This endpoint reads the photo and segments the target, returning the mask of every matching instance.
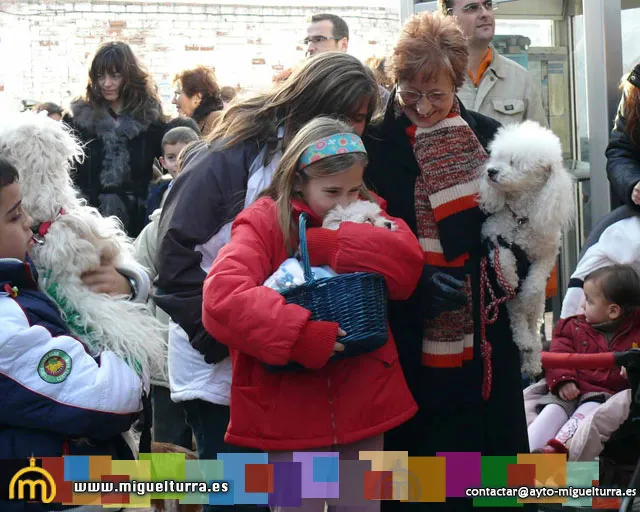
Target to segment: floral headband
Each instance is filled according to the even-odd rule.
[[[361,138],[357,135],[352,133],[338,133],[321,139],[307,147],[300,159],[299,170],[303,169],[309,165],[325,158],[341,154],[354,153],[367,153]]]

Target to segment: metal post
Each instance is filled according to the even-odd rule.
[[[414,0],[400,0],[400,25],[403,26],[406,21],[414,14]]]
[[[583,0],[588,112],[591,201],[592,226],[611,209],[610,188],[606,173],[606,161],[605,152],[620,96],[618,87],[622,72],[621,11],[621,0]]]

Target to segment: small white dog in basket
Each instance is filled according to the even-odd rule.
[[[370,201],[358,200],[345,207],[339,205],[330,210],[324,218],[322,228],[337,230],[342,222],[368,223],[374,226],[396,231],[397,225],[382,214],[382,210],[377,204]],[[305,280],[302,266],[297,258],[287,258],[280,266],[263,284],[280,292],[304,284]],[[310,268],[314,276],[317,279],[338,275],[328,266]]]
[[[0,125],[0,152],[15,165],[19,173],[23,197],[22,204],[38,227],[40,243],[33,248],[31,256],[39,275],[39,285],[58,306],[68,327],[84,342],[92,356],[108,350],[121,357],[148,380],[149,373],[159,374],[163,372],[166,351],[164,337],[164,328],[149,312],[144,302],[137,302],[94,292],[82,282],[81,275],[102,265],[111,265],[125,273],[126,268],[139,268],[133,257],[134,251],[132,243],[115,217],[105,218],[94,208],[86,206],[73,186],[70,173],[73,162],[82,157],[82,149],[65,124],[32,113],[25,113],[11,117],[5,117]]]
[[[532,121],[501,128],[489,147],[491,156],[481,177],[480,190],[480,206],[489,216],[482,227],[482,235],[489,248],[488,258],[507,297],[507,305],[514,341],[523,354],[523,371],[535,376],[541,372],[540,355],[541,351],[540,328],[543,317],[546,284],[557,258],[562,231],[572,223],[574,208],[574,189],[571,176],[564,168],[560,140],[551,131]]]

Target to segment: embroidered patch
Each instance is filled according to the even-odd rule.
[[[71,371],[72,365],[72,359],[67,353],[61,350],[51,350],[42,357],[38,366],[38,375],[46,382],[53,384],[61,383],[67,378]]]

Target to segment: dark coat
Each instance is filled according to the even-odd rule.
[[[611,186],[620,199],[633,210],[640,212],[640,206],[635,204],[631,198],[633,188],[640,180],[640,148],[633,144],[626,133],[626,120],[624,111],[626,99],[623,95],[606,152],[607,162],[607,173]]]
[[[83,162],[78,164],[74,176],[74,182],[90,205],[98,208],[103,215],[116,215],[121,219],[128,234],[133,237],[137,236],[147,222],[147,210],[146,206],[149,184],[152,178],[154,158],[162,155],[161,143],[165,128],[161,110],[149,108],[143,118],[135,119],[125,114],[118,116],[118,125],[115,129],[114,114],[104,108],[96,108],[81,99],[70,104],[73,117],[65,119],[83,144],[86,156]],[[105,194],[116,199],[115,203],[109,199],[105,200]]]
[[[502,306],[497,323],[487,328],[487,337],[493,348],[493,385],[490,399],[485,403],[481,397],[482,367],[480,348],[480,313],[479,302],[480,262],[483,251],[481,245],[480,222],[459,235],[477,239],[477,244],[471,252],[467,270],[472,280],[474,329],[474,358],[459,368],[429,368],[422,365],[421,360],[425,304],[428,299],[425,295],[424,287],[420,285],[408,301],[391,301],[389,305],[389,319],[407,381],[420,407],[418,415],[404,425],[390,432],[385,441],[385,450],[408,450],[411,455],[432,455],[437,451],[480,451],[485,455],[510,455],[528,451],[528,446],[521,383],[519,352],[513,341],[506,309]],[[364,135],[364,140],[369,156],[369,164],[365,172],[365,180],[372,189],[387,201],[389,215],[404,219],[415,234],[417,230],[414,200],[415,179],[420,172],[410,143],[404,131],[408,123],[404,116],[396,121],[393,110],[394,98],[393,92],[383,119],[372,124]],[[499,127],[499,123],[485,116],[467,111],[461,104],[461,116],[468,123],[485,149]]]

